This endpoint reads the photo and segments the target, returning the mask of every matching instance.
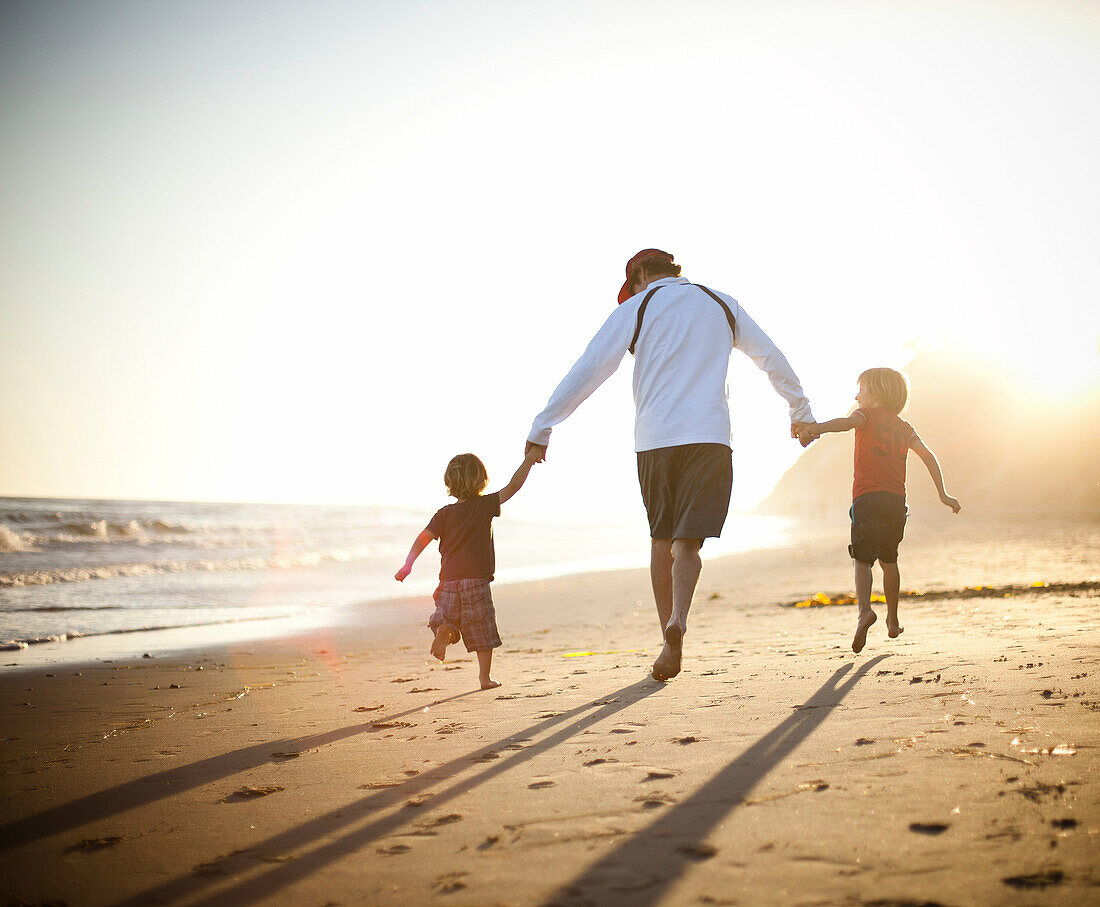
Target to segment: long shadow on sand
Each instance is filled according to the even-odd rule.
[[[366,722],[319,734],[260,743],[193,763],[148,775],[49,809],[45,811],[0,825],[0,852],[158,801],[190,789],[279,760],[277,753],[301,752],[327,745],[361,734],[379,730],[373,725],[386,723],[422,710],[422,704],[405,711],[384,717],[377,716]],[[437,700],[429,705],[434,706],[480,692],[473,690]]]
[[[628,685],[568,711],[547,718],[423,774],[384,789],[269,838],[245,850],[203,864],[201,873],[172,879],[118,903],[122,907],[183,901],[195,904],[244,905],[277,896],[281,890],[407,824],[420,815],[416,810],[398,810],[358,826],[370,813],[400,804],[412,795],[453,780],[449,787],[430,790],[430,805],[434,809],[473,790],[500,775],[549,750],[633,704],[663,689],[664,685],[648,679]],[[197,899],[204,890],[260,867],[263,871],[202,899]],[[570,721],[566,726],[520,749],[499,753],[498,749],[529,739]],[[273,865],[261,860],[295,851],[296,859]],[[306,854],[300,851],[320,841],[325,843]],[[463,772],[473,770],[469,777],[455,778]]]
[[[752,789],[826,719],[857,682],[888,655],[881,655],[866,662],[847,680],[841,680],[852,668],[851,662],[838,669],[804,704],[795,707],[794,713],[741,754],[686,800],[669,809],[659,819],[630,838],[547,899],[546,905],[629,904],[633,907],[655,904],[667,895],[669,888],[701,857],[710,854],[702,844],[707,835],[744,800]]]

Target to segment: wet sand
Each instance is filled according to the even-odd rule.
[[[850,572],[834,540],[707,563],[685,641],[684,673],[664,685],[648,678],[659,640],[645,570],[595,574],[496,589],[504,645],[493,664],[501,689],[478,692],[476,659],[458,646],[442,665],[430,656],[426,601],[406,602],[408,621],[368,633],[351,624],[283,638],[81,666],[41,666],[0,674],[0,882],[7,902],[87,904],[619,904],[1087,904],[1100,898],[1100,598],[1096,585],[974,592],[975,565],[915,531],[902,588],[939,588],[937,595],[902,602],[903,636],[889,641],[881,618],[860,655],[850,652],[855,607],[782,607],[815,593],[851,590]],[[1029,563],[985,579],[1006,585],[1087,578],[1055,563],[1040,577]]]

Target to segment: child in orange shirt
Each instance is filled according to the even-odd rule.
[[[940,466],[933,452],[925,445],[911,425],[898,416],[907,403],[908,389],[905,376],[890,368],[871,368],[858,377],[857,409],[849,416],[820,423],[805,423],[799,427],[799,438],[803,445],[825,433],[855,430],[854,472],[850,555],[853,560],[858,608],[857,626],[852,645],[853,652],[859,653],[864,647],[868,630],[878,619],[871,606],[872,568],[877,559],[881,566],[887,610],[886,625],[889,638],[895,638],[904,632],[898,621],[900,577],[897,565],[898,547],[902,539],[907,513],[905,498],[905,473],[907,452],[912,449],[924,463],[944,504],[957,514],[961,508],[959,502],[946,492]]]

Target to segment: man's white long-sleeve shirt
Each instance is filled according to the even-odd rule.
[[[615,309],[551,397],[545,410],[536,417],[528,440],[546,446],[553,426],[563,421],[617,369],[633,338],[639,308],[649,291],[661,287],[650,299],[636,344],[633,389],[636,407],[635,450],[640,451],[697,443],[731,444],[727,375],[729,358],[735,348],[748,355],[768,376],[773,388],[788,402],[792,421],[813,421],[811,410],[797,377],[780,350],[732,298],[718,292],[734,316],[737,337],[733,337],[725,313],[717,302],[684,278],[660,278]]]

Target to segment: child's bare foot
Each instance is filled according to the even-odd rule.
[[[436,629],[434,640],[430,649],[430,654],[439,660],[444,662],[447,646],[456,641],[453,637],[452,631],[448,627],[441,625]]]
[[[867,614],[860,617],[857,623],[857,628],[853,639],[852,646],[853,652],[858,654],[865,647],[867,633],[869,629],[877,620],[877,616],[872,609]]]
[[[886,626],[889,638],[896,638],[904,632],[904,628],[899,625],[896,618],[892,619],[887,615],[886,622]]]
[[[677,675],[681,671],[683,627],[673,624],[667,627],[665,631],[665,642],[661,653],[654,663],[652,670],[653,678],[660,681],[665,681]]]
[[[491,678],[481,678],[480,682],[481,686],[481,690],[488,690],[497,688],[501,686],[501,683],[494,680]]]

